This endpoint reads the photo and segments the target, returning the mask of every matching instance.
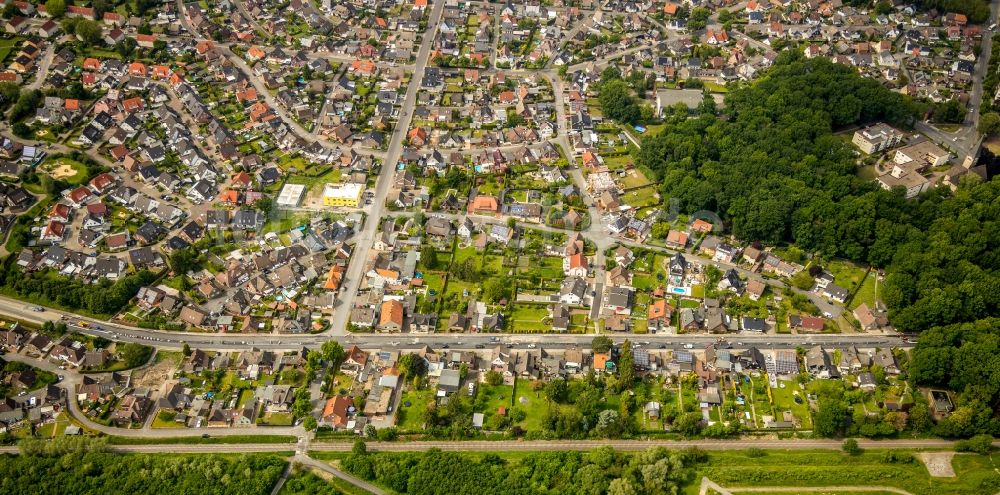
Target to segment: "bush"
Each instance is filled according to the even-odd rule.
[[[983,434],[981,435],[977,435],[969,439],[956,442],[955,449],[958,452],[971,452],[985,455],[991,453],[993,438],[989,435]]]
[[[850,455],[855,456],[861,454],[862,450],[859,446],[857,440],[852,438],[849,438],[844,441],[842,445],[842,450],[846,453]]]
[[[914,462],[914,458],[912,454],[895,450],[888,450],[883,454],[882,461],[883,463],[892,464],[908,464]]]

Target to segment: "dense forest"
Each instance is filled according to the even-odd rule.
[[[773,68],[757,82],[731,90],[726,97],[725,115],[719,119],[709,104],[693,119],[681,108],[667,113],[664,131],[644,139],[635,161],[658,178],[664,195],[678,201],[682,211],[713,210],[728,222],[737,238],[775,245],[792,244],[827,257],[842,257],[884,268],[887,274],[880,293],[894,325],[903,331],[924,332],[914,357],[914,383],[949,387],[960,392],[958,416],[938,427],[942,435],[967,436],[980,432],[1000,434],[1000,422],[991,416],[1000,402],[1000,366],[997,360],[998,320],[990,319],[1000,313],[1000,181],[983,183],[975,176],[966,176],[955,194],[942,186],[908,202],[899,191],[885,191],[857,175],[857,154],[849,143],[850,131],[837,136],[833,131],[882,120],[906,128],[916,110],[908,99],[858,75],[855,70],[820,58],[806,59],[798,52],[782,52]]]
[[[102,442],[78,437],[64,437],[56,440],[22,442],[22,455],[6,455],[0,462],[0,490],[4,493],[71,494],[183,494],[225,494],[242,495],[270,493],[285,467],[286,461],[276,455],[253,454],[233,455],[123,455],[107,452]]]
[[[676,493],[678,487],[692,476],[691,470],[684,468],[700,459],[697,452],[679,452],[656,448],[633,454],[616,452],[610,447],[602,447],[589,452],[549,452],[529,454],[514,465],[494,454],[488,454],[477,460],[457,453],[432,450],[425,452],[392,454],[384,453],[376,454],[366,453],[361,443],[342,463],[343,468],[364,479],[385,486],[397,492],[418,495],[440,494],[455,495],[500,495],[563,493],[624,495],[641,493],[652,495]]]
[[[987,318],[975,322],[936,327],[922,333],[918,346],[914,349],[909,371],[917,383],[937,385],[961,392],[956,401],[954,412],[935,426],[935,434],[947,437],[968,437],[976,434],[985,433],[996,436],[1000,434],[1000,420],[994,415],[1000,396],[1000,318]]]
[[[720,119],[707,110],[697,118],[688,118],[686,110],[668,115],[664,131],[644,139],[636,158],[637,164],[652,172],[662,184],[663,195],[679,202],[682,211],[713,210],[729,221],[737,238],[773,243],[794,242],[804,248],[833,256],[842,256],[884,264],[886,253],[871,252],[878,220],[889,217],[880,210],[905,208],[897,197],[856,176],[856,154],[846,138],[832,134],[836,128],[880,120],[902,125],[911,121],[913,109],[903,96],[889,91],[873,80],[861,78],[855,70],[820,58],[805,59],[797,52],[782,52],[775,66],[758,82],[732,90],[725,96],[727,119]]]
[[[915,3],[923,10],[936,9],[941,13],[955,12],[966,14],[970,23],[986,23],[990,16],[989,2],[982,0],[919,0]]]
[[[50,270],[26,273],[15,263],[16,257],[11,255],[5,258],[0,269],[0,289],[18,298],[50,306],[56,306],[70,310],[83,310],[96,315],[112,315],[125,307],[141,287],[150,284],[157,276],[146,269],[132,273],[114,282],[102,278],[97,284],[87,284],[78,278],[64,276]]]

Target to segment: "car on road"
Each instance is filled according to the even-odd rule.
[[[690,343],[688,343],[684,345],[685,350],[686,349],[693,349],[694,347],[694,345]]]
[[[526,346],[530,349],[533,349],[537,347],[536,344],[532,343],[530,343]]]
[[[477,349],[484,349],[485,347],[485,345],[483,344],[476,344],[475,347]]]

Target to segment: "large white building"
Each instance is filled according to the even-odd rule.
[[[878,123],[855,132],[852,141],[859,149],[867,154],[874,154],[891,148],[900,143],[904,136],[903,133],[883,123]]]
[[[282,207],[298,207],[301,203],[307,186],[300,184],[286,184],[280,192],[276,202],[277,206]]]

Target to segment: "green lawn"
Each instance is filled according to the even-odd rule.
[[[430,272],[424,271],[421,272],[424,286],[429,289],[435,290],[439,295],[442,290],[444,283],[445,272]]]
[[[548,318],[548,309],[546,304],[517,303],[510,315],[509,320],[512,326],[511,330],[515,332],[533,332],[546,331],[551,329],[551,323],[542,323],[542,320]]]
[[[71,420],[66,413],[60,413],[52,422],[44,424],[36,430],[36,436],[43,438],[50,438],[62,435],[67,427],[72,424]]]
[[[16,46],[21,40],[21,38],[16,37],[14,38],[4,39],[0,39],[0,62],[5,61],[9,54],[13,51]]]
[[[325,173],[318,175],[309,175],[299,174],[293,175],[288,178],[287,183],[294,184],[302,184],[307,185],[309,190],[312,190],[318,186],[321,186],[327,183],[337,183],[341,182],[342,176],[342,172],[339,168],[331,167]]]
[[[699,301],[691,299],[681,299],[679,306],[679,308],[697,308],[702,305]]]
[[[156,364],[163,362],[168,360],[174,363],[175,366],[179,366],[182,361],[184,357],[182,351],[170,351],[158,350],[154,360]]]
[[[482,270],[490,274],[499,275],[504,272],[503,263],[503,257],[496,255],[486,255],[481,261],[479,265]]]
[[[877,275],[874,271],[870,271],[864,280],[852,299],[850,303],[850,310],[856,308],[863,303],[867,304],[869,308],[873,307],[876,299],[876,279]]]
[[[455,250],[452,261],[452,264],[458,264],[469,258],[479,257],[482,253],[475,248],[470,246],[470,247],[459,248]]]
[[[288,444],[296,442],[298,438],[293,435],[234,435],[213,437],[210,433],[207,438],[196,435],[196,431],[189,436],[163,437],[132,437],[110,436],[106,437],[110,445],[147,445],[170,444],[260,444],[264,443],[275,444],[281,443]]]
[[[280,426],[291,426],[294,421],[294,416],[290,413],[266,413],[258,420],[258,424]]]
[[[488,424],[489,418],[497,414],[500,407],[503,407],[510,411],[512,403],[513,387],[501,384],[495,387],[483,383],[479,383],[474,405],[474,412],[483,412],[485,417],[484,424]]]
[[[650,185],[651,183],[639,169],[635,169],[620,180],[623,187],[628,189]]]
[[[622,198],[622,203],[638,208],[657,205],[661,202],[657,197],[657,192],[655,187],[650,186],[637,189],[627,192]]]
[[[824,267],[829,272],[834,275],[835,279],[834,283],[851,291],[857,288],[862,282],[867,271],[866,267],[844,260],[834,260],[827,263]]]
[[[546,395],[544,389],[536,392],[532,389],[530,381],[518,378],[515,385],[515,408],[525,411],[527,417],[518,424],[526,431],[540,431],[542,428],[542,419],[549,407],[549,403]],[[520,400],[523,397],[525,401]]]
[[[562,257],[553,256],[540,256],[521,257],[522,266],[526,266],[520,272],[521,277],[537,277],[543,279],[557,279],[561,281],[563,277]]]
[[[634,161],[629,154],[621,154],[623,155],[607,156],[603,157],[605,165],[609,171],[620,170],[633,163]],[[635,187],[635,183],[631,186],[627,185],[623,179],[623,187]]]
[[[808,403],[805,396],[805,391],[799,389],[797,382],[791,381],[784,381],[778,380],[779,386],[770,390],[774,401],[775,414],[779,415],[785,411],[791,411],[799,421],[800,429],[810,429],[812,426]],[[803,400],[803,404],[798,404],[794,402],[795,391]],[[761,415],[759,409],[756,414]],[[785,387],[781,388],[782,383]]]
[[[153,421],[152,426],[154,428],[184,428],[184,424],[176,422],[174,419],[177,414],[170,412],[160,410],[157,414]]]
[[[639,290],[645,290],[652,289],[663,284],[666,279],[660,280],[653,274],[641,272],[633,273],[632,286]]]
[[[714,82],[708,81],[703,81],[704,86],[709,92],[718,93],[725,93],[728,91],[725,86]]]
[[[430,388],[420,390],[408,390],[402,394],[397,412],[397,427],[403,431],[420,431],[422,426],[422,412],[426,406],[434,400],[434,390]],[[409,402],[410,406],[406,406],[407,402]]]
[[[300,214],[280,215],[280,218],[269,219],[265,224],[263,230],[264,233],[273,232],[283,232],[309,223],[311,216],[308,214],[304,213]]]

